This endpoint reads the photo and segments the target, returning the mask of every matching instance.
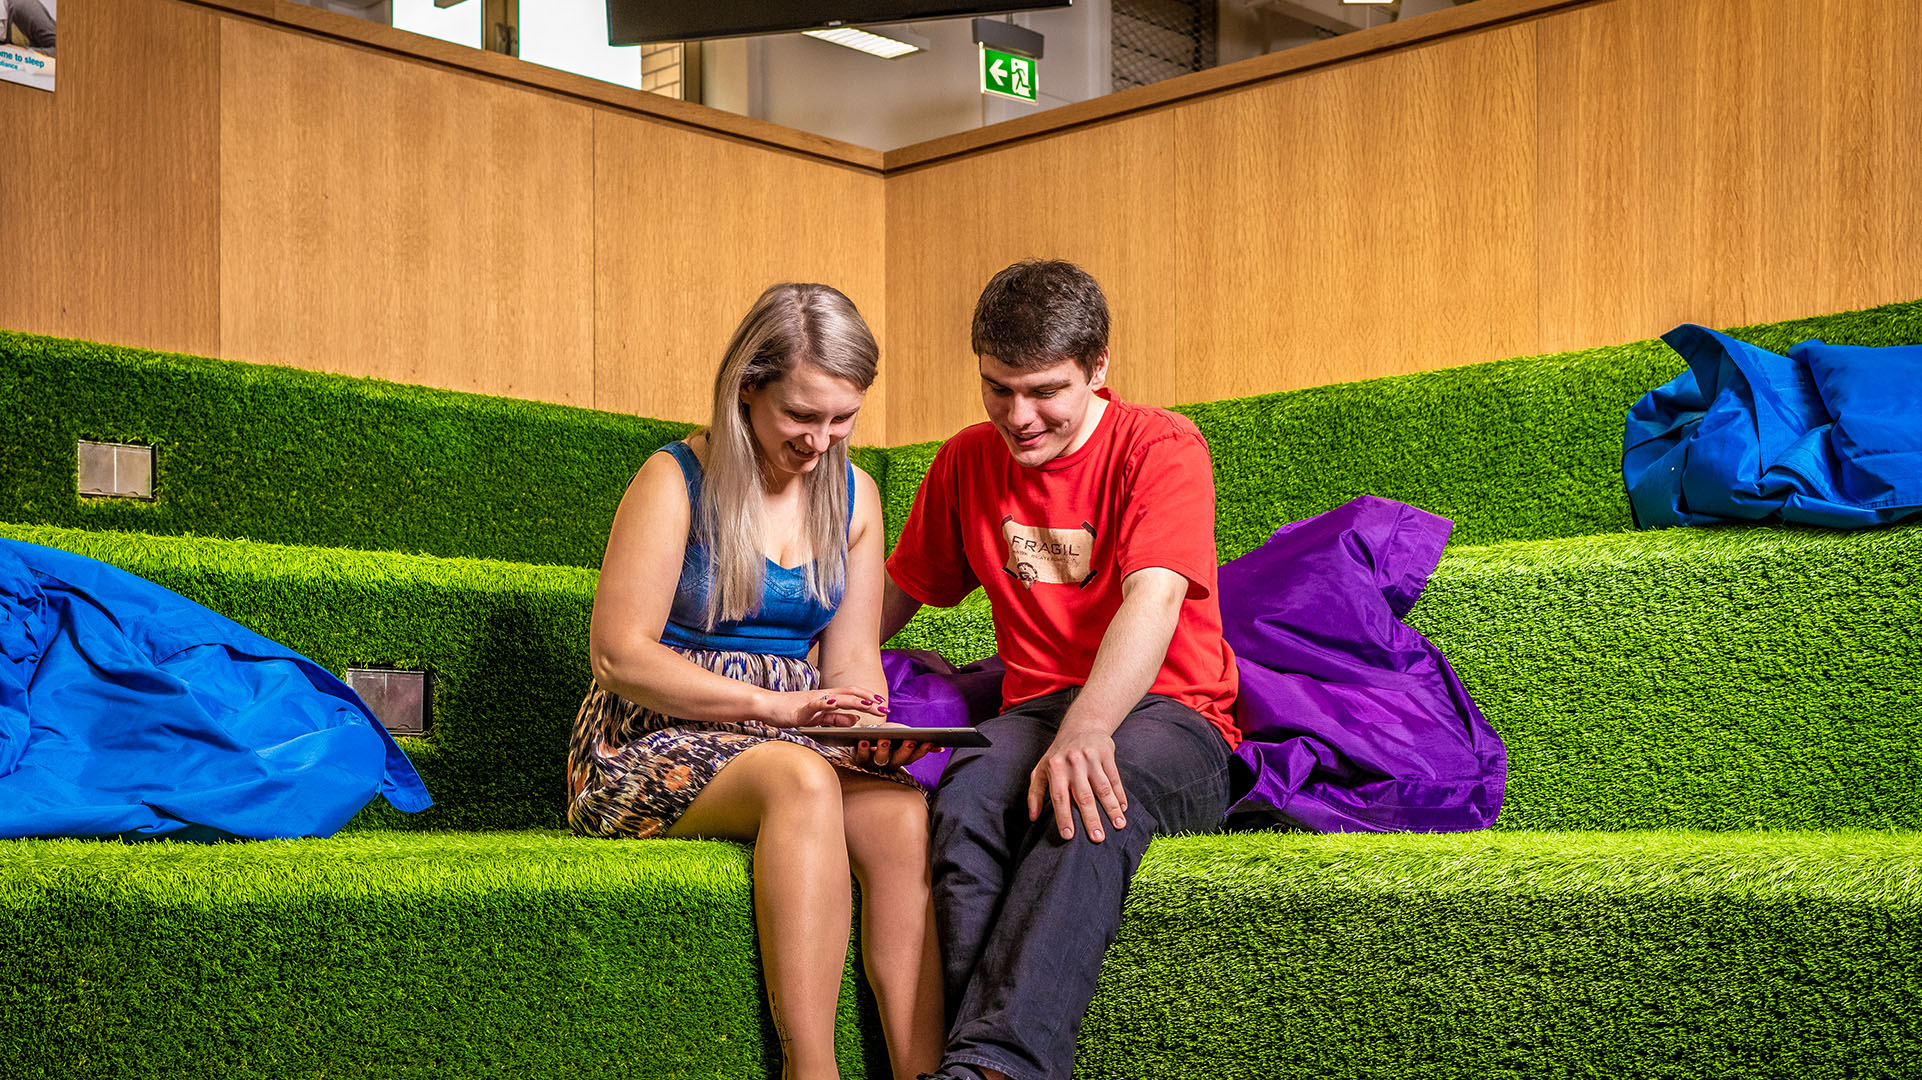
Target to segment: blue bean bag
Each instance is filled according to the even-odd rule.
[[[1786,357],[1697,325],[1684,324],[1662,338],[1686,360],[1690,369],[1632,406],[1625,427],[1623,469],[1635,522],[1644,528],[1736,522],[1798,523],[1847,528],[1894,523],[1922,513],[1922,345],[1872,348],[1801,342]]]
[[[168,838],[199,841],[332,835],[378,793],[403,812],[425,809],[432,801],[408,759],[359,698],[342,681],[304,657],[168,590],[104,563],[42,546],[0,539],[0,837]]]

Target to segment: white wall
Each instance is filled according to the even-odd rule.
[[[1401,0],[1398,9],[1368,5],[1343,5],[1337,0],[1293,0],[1293,4],[1269,5],[1260,0],[1218,0],[1218,64],[1226,64],[1321,40],[1325,35],[1315,25],[1284,14],[1282,9],[1289,6],[1318,8],[1343,21],[1362,26],[1380,25],[1452,8],[1467,0]]]
[[[928,50],[886,61],[796,33],[703,44],[703,103],[877,149],[890,149],[1108,93],[1109,79],[1108,0],[1085,0],[1068,8],[1014,15],[1013,22],[1046,35],[1044,55],[1038,66],[1038,102],[1033,105],[984,96],[979,91],[978,52],[969,18],[901,24],[930,43]]]
[[[1046,35],[1044,56],[1039,65],[1039,101],[1032,106],[979,93],[978,54],[968,18],[901,24],[930,43],[928,50],[888,61],[798,34],[707,42],[702,45],[703,103],[883,151],[1110,93],[1111,81],[1111,25],[1109,0],[1076,0],[1072,7],[1014,15],[1012,21]],[[1316,27],[1261,6],[1261,0],[1218,0],[1218,63],[1225,64],[1320,40]],[[1310,5],[1323,4],[1360,24],[1380,24],[1394,17],[1387,8],[1351,7],[1344,11],[1337,0],[1296,0]],[[1458,0],[1401,0],[1400,19],[1454,7]]]

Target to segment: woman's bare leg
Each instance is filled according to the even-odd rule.
[[[728,763],[699,795],[667,835],[754,842],[753,873],[756,920],[771,1008],[784,1055],[786,1080],[839,1080],[833,1041],[835,1014],[847,950],[851,915],[850,871],[842,813],[842,793],[836,770],[813,750],[773,739],[744,752]]]
[[[865,970],[875,993],[894,1077],[905,1080],[938,1068],[945,1038],[940,957],[931,898],[928,807],[925,798],[914,788],[844,770],[840,774],[847,850],[863,895],[862,946]]]

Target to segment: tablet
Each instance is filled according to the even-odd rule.
[[[788,730],[826,744],[837,745],[854,745],[864,741],[888,740],[892,742],[910,741],[941,747],[988,747],[991,741],[975,727],[915,727],[898,724],[883,724],[870,726],[846,726],[795,727]]]

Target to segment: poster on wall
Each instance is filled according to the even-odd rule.
[[[0,80],[51,91],[55,88],[57,0],[0,0]]]

